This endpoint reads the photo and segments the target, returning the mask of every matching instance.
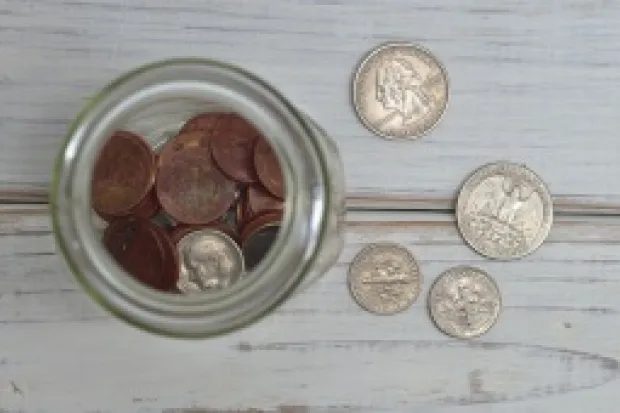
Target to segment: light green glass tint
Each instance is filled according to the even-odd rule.
[[[260,79],[241,69],[215,61],[200,59],[172,59],[144,66],[121,77],[102,90],[82,111],[72,125],[56,162],[51,197],[53,223],[57,242],[72,272],[93,298],[122,319],[149,331],[179,337],[208,337],[235,330],[252,323],[276,308],[295,291],[326,271],[335,261],[342,248],[342,225],[344,218],[344,179],[342,165],[336,146],[323,130],[296,110],[282,95]],[[101,240],[102,224],[91,210],[90,187],[94,161],[107,137],[116,129],[126,129],[144,136],[155,149],[174,135],[185,121],[195,114],[214,111],[236,112],[254,124],[270,142],[280,162],[286,185],[286,208],[280,233],[272,250],[252,274],[228,289],[192,296],[174,295],[154,291],[135,281],[120,268],[104,249]]]

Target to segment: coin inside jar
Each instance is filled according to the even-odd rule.
[[[148,286],[161,291],[170,291],[176,284],[178,276],[176,256],[171,244],[164,238],[165,234],[161,234],[161,229],[149,221],[141,218],[130,217],[118,220],[109,225],[106,229],[103,236],[103,243],[107,250],[123,269],[133,277]]]
[[[229,114],[219,123],[211,141],[211,147],[213,158],[218,167],[228,176],[238,182],[247,183],[256,182],[258,179],[254,167],[254,147],[260,133],[247,121],[241,117],[235,114]]]
[[[236,188],[235,183],[226,178],[212,163],[209,151],[203,148],[197,148],[193,150],[180,151],[161,163],[158,173],[156,188],[158,197],[163,208],[177,221],[189,224],[201,224],[211,222],[222,216],[235,200]]]
[[[172,243],[175,245],[186,235],[193,232],[203,229],[209,229],[219,231],[227,235],[232,239],[236,241],[236,236],[233,230],[227,223],[223,222],[216,222],[212,223],[203,225],[194,225],[180,224],[172,228],[169,233],[169,237]]]
[[[222,119],[227,115],[223,113],[215,113],[204,113],[196,115],[186,122],[179,132],[179,134],[198,131],[206,132],[210,135],[214,132],[217,127]]]
[[[194,149],[195,148],[208,148],[209,144],[210,134],[200,130],[196,131],[181,133],[170,140],[164,145],[158,156],[159,159],[158,164],[169,162],[171,157],[175,154],[181,151]]]
[[[242,246],[242,250],[245,261],[246,269],[249,271],[256,267],[270,251],[276,239],[280,229],[280,225],[282,217],[282,213],[266,213],[256,218],[245,226],[241,234]]]
[[[244,261],[240,249],[230,237],[222,232],[211,229],[202,229],[187,233],[177,242],[177,249],[179,257],[179,279],[176,287],[185,294],[197,293],[208,290],[227,288],[235,283],[242,277],[244,270]]]
[[[95,163],[92,181],[92,189],[91,196],[93,209],[102,217],[120,217],[128,215],[142,201],[154,184],[155,176],[155,155],[144,139],[139,136],[127,131],[117,131],[110,138],[102,149]]]
[[[260,181],[269,192],[276,197],[282,200],[284,199],[284,183],[279,161],[268,142],[264,139],[260,138],[257,143],[254,150],[254,165]]]

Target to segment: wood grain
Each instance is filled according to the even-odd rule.
[[[402,199],[413,205],[416,200],[439,200],[440,208],[449,205],[464,176],[482,163],[503,159],[527,163],[547,181],[559,204],[573,210],[581,208],[620,211],[620,180],[611,178],[620,176],[620,140],[615,138],[620,127],[616,109],[620,98],[620,52],[620,3],[607,0],[507,1],[492,5],[476,0],[444,0],[431,3],[421,0],[328,0],[183,1],[149,0],[48,0],[44,1],[0,0],[0,196],[16,184],[45,188],[50,180],[53,161],[70,121],[93,94],[114,77],[140,64],[173,56],[203,56],[234,62],[270,81],[333,136],[342,151],[350,194],[371,199],[384,196]],[[388,142],[373,136],[360,125],[351,109],[349,86],[353,69],[364,53],[381,42],[397,39],[411,40],[427,46],[443,61],[451,77],[451,101],[442,123],[433,134],[417,142]]]
[[[324,412],[552,412],[581,413],[586,405],[592,412],[611,412],[619,402],[617,329],[620,261],[620,222],[610,218],[559,218],[548,240],[534,255],[517,262],[486,261],[467,248],[459,237],[451,217],[443,214],[359,213],[349,214],[345,249],[337,265],[321,279],[257,325],[222,338],[199,341],[169,340],[138,331],[109,316],[81,291],[56,253],[46,208],[39,206],[0,206],[0,343],[0,412],[162,412],[170,413],[275,412],[279,413]],[[479,340],[464,342],[446,338],[433,327],[425,310],[425,294],[439,272],[459,263],[480,266],[496,278],[503,294],[504,308],[497,326]],[[419,259],[423,277],[423,294],[409,312],[389,317],[374,316],[359,309],[349,296],[345,281],[348,263],[364,244],[381,240],[397,242],[407,246]]]

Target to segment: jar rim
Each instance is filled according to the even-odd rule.
[[[300,285],[317,256],[323,236],[330,197],[330,183],[327,166],[316,142],[318,129],[272,86],[244,69],[214,60],[197,58],[175,58],[152,63],[137,68],[119,77],[103,88],[80,112],[69,129],[56,161],[51,189],[50,204],[55,237],[66,262],[75,277],[95,300],[120,318],[145,330],[175,337],[209,337],[229,332],[253,323],[278,307]],[[90,217],[90,179],[95,156],[105,140],[126,114],[157,102],[160,98],[191,98],[224,104],[253,123],[271,144],[281,164],[286,189],[285,211],[280,233],[272,249],[280,253],[268,255],[249,277],[226,290],[189,297],[157,292],[134,281],[116,264],[96,238]]]

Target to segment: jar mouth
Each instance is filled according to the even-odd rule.
[[[149,331],[177,337],[206,337],[225,333],[250,324],[279,306],[303,280],[316,257],[323,236],[330,193],[327,167],[316,142],[316,128],[278,92],[259,78],[239,68],[213,60],[192,58],[166,60],[141,67],[119,78],[104,88],[80,113],[71,126],[56,162],[50,198],[54,231],[59,247],[72,272],[94,299],[122,319]],[[237,113],[252,123],[270,143],[280,162],[286,188],[284,216],[279,234],[270,252],[249,276],[227,289],[196,295],[174,295],[155,291],[132,279],[104,249],[91,212],[91,178],[95,159],[107,137],[127,122],[152,111],[165,113],[167,105],[185,104],[183,111],[209,111],[224,110]],[[158,147],[157,136],[165,141],[165,131],[156,129],[149,140],[153,146]]]

